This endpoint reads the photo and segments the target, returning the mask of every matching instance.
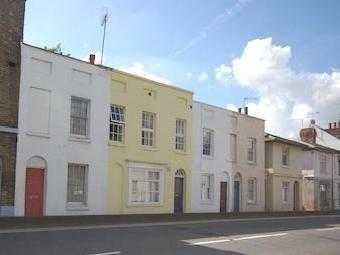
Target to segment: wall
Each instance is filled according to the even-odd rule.
[[[241,211],[264,211],[265,203],[265,155],[264,132],[264,120],[259,119],[245,114],[239,114],[238,117],[238,128],[236,133],[238,138],[237,141],[238,145],[237,146],[237,160],[232,166],[232,178],[234,178],[237,173],[240,173],[242,178],[242,186]],[[256,204],[248,203],[247,198],[247,182],[249,178],[256,178],[257,182],[257,200]],[[255,164],[248,162],[247,157],[248,140],[249,136],[256,139],[256,145],[257,159]]]
[[[0,157],[4,163],[3,166],[2,183],[0,193],[0,215],[13,215],[15,176],[15,168],[16,154],[18,102],[20,78],[20,45],[23,35],[25,1],[21,0],[1,0],[0,17]]]
[[[81,61],[55,54],[23,44],[22,51],[22,71],[20,95],[19,122],[19,135],[17,155],[15,213],[18,217],[24,215],[25,199],[25,172],[31,157],[41,157],[46,163],[45,176],[44,215],[105,214],[105,199],[108,155],[107,150],[109,115],[109,102],[110,72],[98,67]],[[71,209],[66,205],[68,163],[78,163],[89,164],[88,181],[88,208]],[[88,140],[70,138],[70,107],[71,95],[90,99],[90,136]]]
[[[190,212],[191,199],[191,153],[192,105],[192,93],[187,91],[169,86],[119,71],[113,70],[112,74],[111,97],[111,103],[124,106],[126,107],[126,119],[125,140],[123,144],[119,144],[111,141],[109,144],[109,174],[107,180],[108,186],[107,205],[108,203],[107,213],[112,214],[136,214],[159,213],[173,213],[174,187],[174,175],[177,169],[183,169],[185,173],[185,212]],[[128,201],[129,190],[128,179],[128,164],[135,164],[148,167],[156,167],[162,169],[164,176],[163,182],[164,188],[162,203],[157,205],[131,205]],[[156,145],[151,148],[141,146],[141,119],[142,111],[147,111],[156,113]],[[186,148],[186,152],[181,152],[175,151],[175,137],[176,117],[187,120]]]
[[[220,108],[198,102],[194,102],[193,115],[193,149],[192,200],[192,212],[220,212],[220,182],[228,182],[228,198],[227,207],[228,211],[232,211],[232,186],[230,180],[231,164],[229,152],[229,134],[235,131],[232,127],[230,118],[237,115],[237,114],[222,108]],[[212,201],[202,201],[201,196],[201,174],[214,174],[213,198]],[[214,131],[213,154],[212,158],[202,155],[202,145],[203,129],[206,128]]]
[[[302,210],[302,196],[303,180],[301,171],[303,166],[303,159],[306,152],[300,147],[278,142],[266,142],[266,147],[270,146],[272,150],[272,156],[270,161],[272,162],[272,168],[267,170],[271,177],[271,187],[270,191],[271,195],[271,210],[276,211],[292,211],[294,208],[294,183],[298,181],[299,189],[299,206],[298,210]],[[289,161],[288,166],[282,165],[282,148],[289,146]],[[288,201],[283,201],[282,192],[282,182],[287,181],[289,182],[289,190]]]

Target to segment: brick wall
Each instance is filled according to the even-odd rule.
[[[14,128],[17,128],[18,110],[18,105],[20,78],[20,60],[21,56],[20,47],[20,43],[23,37],[23,32],[24,14],[25,0],[1,0],[0,17],[0,127],[2,126]],[[16,152],[16,134],[10,133],[0,132],[0,157],[3,162],[2,177],[0,200],[0,205],[13,205],[14,199],[15,168]]]

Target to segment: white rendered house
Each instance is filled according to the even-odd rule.
[[[198,102],[194,102],[193,107],[193,147],[192,194],[192,212],[227,212],[232,211],[232,187],[230,178],[231,174],[233,156],[231,155],[230,146],[230,133],[237,128],[237,113],[221,108],[203,103]]]
[[[17,153],[15,199],[15,216],[23,216],[101,214],[105,213],[105,199],[108,158],[107,148],[109,124],[109,102],[111,79],[110,71],[92,64],[31,46],[22,44],[22,67],[20,91],[19,122],[19,131]]]

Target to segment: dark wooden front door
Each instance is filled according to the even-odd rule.
[[[226,182],[221,182],[220,187],[220,212],[222,213],[226,213],[227,211],[227,207],[228,191],[228,183]]]
[[[43,204],[44,182],[44,169],[31,168],[27,168],[26,171],[26,176],[25,199],[25,216],[30,216],[34,217],[43,216]]]
[[[235,212],[239,212],[240,208],[240,182],[238,181],[234,181],[234,210]]]
[[[175,182],[174,199],[174,213],[177,214],[182,214],[183,212],[183,182],[184,178],[176,177],[175,178]]]

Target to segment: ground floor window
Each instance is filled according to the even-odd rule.
[[[88,165],[84,164],[77,164],[69,163],[68,166],[68,175],[67,196],[67,203],[71,204],[75,204],[86,205],[87,203],[87,194],[88,186],[87,188],[88,169]]]
[[[214,175],[212,174],[202,174],[201,177],[201,200],[204,201],[208,201],[213,200],[213,189]]]
[[[257,185],[256,178],[250,178],[252,179],[248,179],[248,203],[256,203],[256,197]]]
[[[338,192],[338,200],[337,203],[339,207],[340,205],[340,184],[339,182],[337,186]]]
[[[151,204],[156,203],[156,204],[161,202],[161,176],[162,172],[160,169],[138,168],[129,168],[129,199],[130,203],[137,204],[144,204],[142,203]]]
[[[282,198],[283,202],[288,202],[289,188],[289,183],[288,181],[284,181],[283,183],[282,181]]]

